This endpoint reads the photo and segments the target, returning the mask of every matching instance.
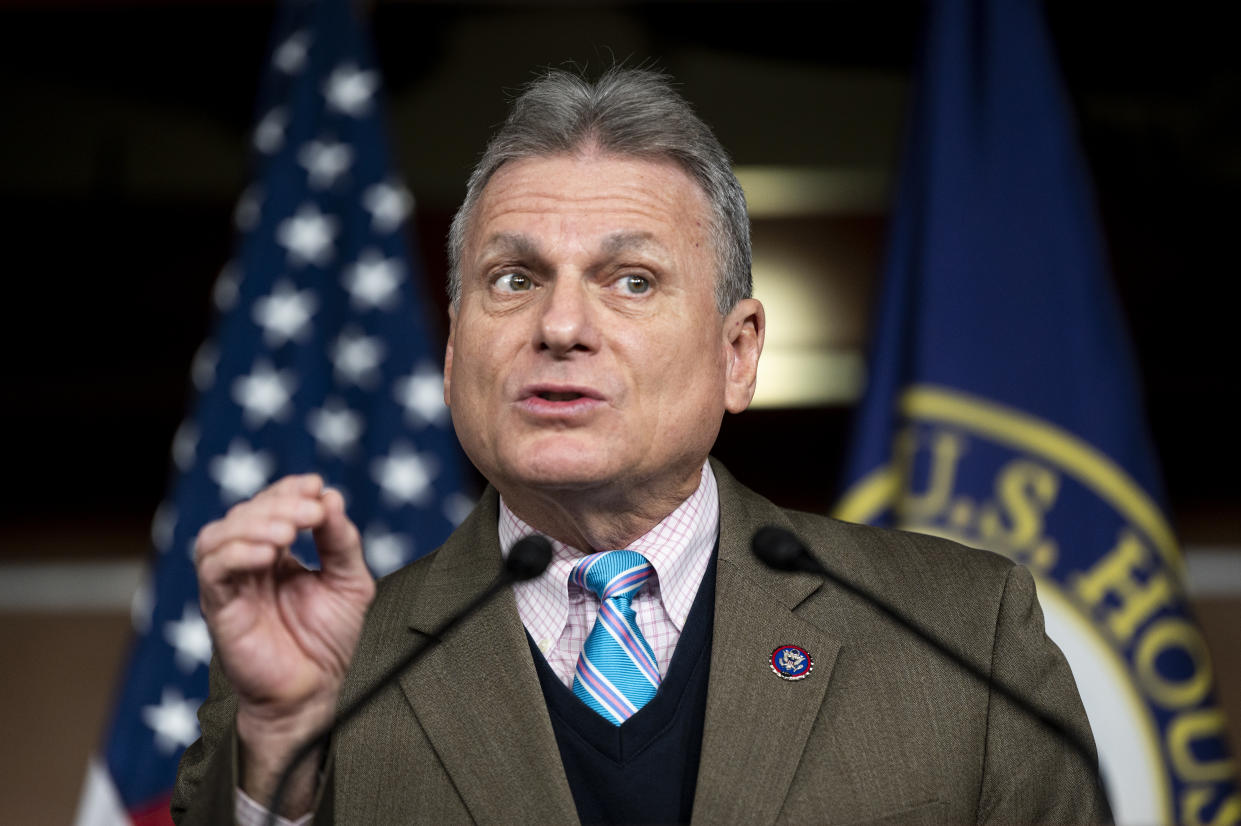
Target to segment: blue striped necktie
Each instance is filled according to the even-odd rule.
[[[645,557],[635,551],[617,550],[593,554],[581,559],[571,574],[572,581],[598,595],[602,602],[595,623],[584,643],[575,672],[573,691],[576,696],[610,722],[618,726],[640,709],[656,694],[660,681],[660,675],[653,651],[638,628],[631,601],[654,571]]]

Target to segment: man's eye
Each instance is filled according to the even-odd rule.
[[[651,286],[650,280],[643,276],[635,275],[630,275],[623,278],[623,287],[626,292],[630,294],[642,294],[648,292]]]
[[[500,289],[511,292],[517,292],[530,290],[533,285],[532,281],[529,276],[521,273],[507,273],[497,278],[496,283]]]

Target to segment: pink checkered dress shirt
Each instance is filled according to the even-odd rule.
[[[667,673],[667,668],[715,546],[719,522],[718,486],[708,463],[703,465],[699,486],[677,509],[627,548],[643,554],[652,564],[654,573],[632,603],[639,627],[654,652],[662,675]],[[594,593],[568,582],[575,563],[587,553],[552,539],[553,557],[548,569],[540,578],[513,585],[518,609],[523,624],[561,681],[571,689],[576,664],[585,640],[593,626],[600,602]],[[536,532],[501,502],[498,530],[500,545],[505,552],[521,537]]]

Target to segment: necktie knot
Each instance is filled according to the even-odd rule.
[[[616,550],[597,553],[584,557],[575,567],[571,578],[580,586],[589,589],[602,600],[616,598],[621,599],[627,604],[653,574],[653,568],[648,560],[639,552],[628,550]]]

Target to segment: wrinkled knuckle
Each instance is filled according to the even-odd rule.
[[[255,506],[250,512],[250,525],[260,525],[270,520],[284,518],[287,510],[287,501],[281,498],[273,498]]]

